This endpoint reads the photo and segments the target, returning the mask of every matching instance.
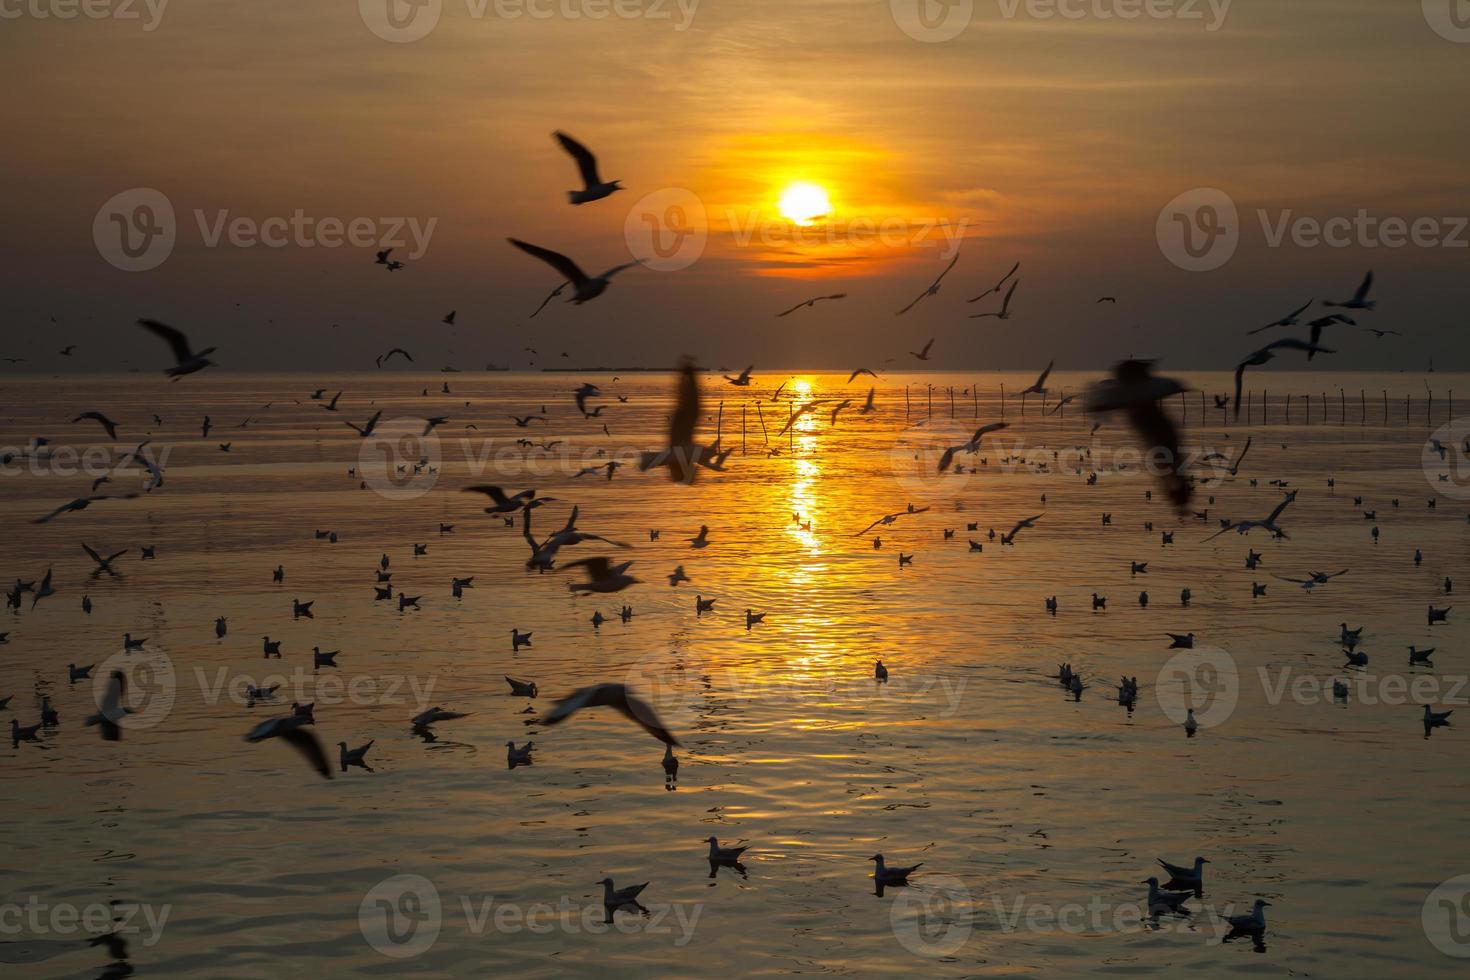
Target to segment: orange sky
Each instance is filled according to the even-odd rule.
[[[1271,245],[1258,216],[1450,218],[1470,211],[1463,98],[1470,75],[1470,46],[1436,34],[1417,2],[1236,0],[1223,8],[1189,0],[1202,19],[1112,17],[1132,0],[1073,0],[1066,19],[1039,0],[978,0],[958,37],[926,44],[901,29],[905,1],[621,0],[637,17],[564,15],[611,8],[612,0],[535,0],[554,16],[504,17],[520,0],[442,0],[434,27],[418,40],[393,44],[369,30],[373,4],[193,1],[137,9],[140,20],[35,17],[52,0],[0,0],[0,50],[7,83],[5,251],[11,314],[22,329],[58,317],[57,337],[95,356],[73,367],[117,366],[137,345],[116,339],[137,315],[171,320],[218,346],[225,367],[355,366],[399,342],[431,364],[513,362],[527,335],[572,352],[579,363],[666,363],[673,349],[725,364],[842,365],[853,351],[902,352],[932,336],[945,367],[1100,366],[1131,352],[1183,367],[1229,367],[1252,345],[1239,334],[1315,298],[1348,295],[1369,266],[1379,273],[1377,325],[1409,333],[1392,348],[1353,336],[1336,367],[1466,367],[1470,346],[1457,327],[1467,248]],[[511,235],[566,252],[596,273],[643,250],[637,206],[704,211],[702,250],[693,264],[624,271],[605,295],[582,308],[558,304],[528,322],[556,274],[503,242]],[[209,225],[242,217],[255,224],[300,213],[311,221],[410,218],[433,234],[402,272],[387,275],[366,248],[209,244]],[[1161,207],[1196,187],[1222,188],[1240,209],[1239,248],[1220,269],[1190,273],[1169,262],[1154,234]],[[138,186],[159,189],[176,212],[177,240],[163,264],[145,272],[120,272],[100,256],[92,225],[105,201]],[[563,128],[588,144],[627,191],[579,208],[565,202],[576,172],[549,134]],[[1018,260],[1023,262],[1013,320],[968,320],[966,302]],[[802,230],[780,216],[775,202],[793,180],[822,185],[834,213]],[[942,290],[902,318],[892,316],[941,271],[958,243],[961,259]],[[19,336],[4,353],[46,366],[52,338]],[[844,291],[849,298],[778,320],[773,313],[815,294]],[[460,313],[453,332],[437,322],[451,307]]]

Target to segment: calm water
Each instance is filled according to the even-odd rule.
[[[1427,626],[1447,574],[1470,589],[1466,487],[1425,472],[1424,439],[1449,417],[1448,390],[1470,398],[1466,377],[1436,374],[1432,423],[1421,377],[1258,374],[1250,429],[1188,399],[1188,446],[1234,458],[1249,433],[1255,439],[1239,475],[1199,494],[1209,520],[1177,520],[1131,461],[1124,427],[1006,400],[1007,430],[987,443],[977,472],[935,477],[931,450],[1000,415],[999,393],[1031,382],[1018,375],[887,375],[878,384],[875,414],[857,415],[871,379],[798,375],[787,391],[855,400],[834,425],[819,411],[778,439],[788,408],[770,400],[774,374],[745,390],[705,381],[706,436],[720,421],[730,468],[684,488],[625,467],[612,480],[573,472],[656,444],[671,402],[668,375],[380,374],[335,377],[200,374],[173,385],[156,376],[4,381],[3,445],[50,437],[46,463],[12,463],[0,489],[9,535],[0,574],[38,580],[53,565],[56,595],[5,614],[0,723],[34,724],[48,695],[61,719],[36,742],[0,742],[7,816],[2,867],[6,908],[137,903],[128,959],[138,976],[267,977],[302,974],[722,976],[732,974],[1128,975],[1186,971],[1351,977],[1464,975],[1425,933],[1425,901],[1441,882],[1470,871],[1465,733],[1450,727],[1425,740],[1411,681],[1434,702],[1465,701],[1466,614]],[[460,488],[478,482],[557,497],[533,516],[540,535],[580,505],[580,528],[633,544],[626,552],[587,542],[560,556],[624,555],[643,582],[616,596],[572,596],[573,572],[527,573],[523,537]],[[685,742],[677,788],[665,787],[659,744],[605,709],[546,730],[533,722],[555,696],[599,680],[635,684]],[[88,490],[94,473],[66,447],[130,448],[146,438],[164,459],[165,485],[134,500],[109,500],[38,526],[31,520]],[[249,746],[240,736],[296,699],[313,701],[323,742],[373,743],[370,764],[324,782],[279,740]],[[11,912],[0,953],[22,976],[73,977],[100,970],[109,958],[51,920],[17,930]],[[116,658],[138,669],[138,720],[113,744],[80,723],[94,708],[91,683],[68,684],[66,666]],[[1157,856],[1184,863],[1211,858],[1194,921],[1139,925],[1137,907]],[[1372,666],[1346,704],[1308,688],[1341,676],[1340,621],[1362,627]],[[1291,539],[1210,535],[1221,517],[1264,517],[1280,498],[1276,478],[1301,491],[1282,519]],[[652,915],[603,930],[599,878],[641,884]],[[382,408],[384,420],[449,416],[433,439],[359,439],[349,428]],[[1217,942],[1219,913],[1242,914],[1257,896],[1272,902],[1264,947]],[[925,863],[910,887],[875,896],[868,857],[880,850],[892,864]],[[743,875],[705,863],[707,836],[751,843]],[[386,553],[395,588],[423,597],[419,611],[373,600],[373,573]],[[408,719],[432,704],[470,713],[420,738]],[[603,386],[601,418],[580,419],[570,393],[584,379]],[[118,577],[93,578],[81,541],[106,554],[127,548]],[[1208,725],[1188,740],[1175,718],[1187,686]],[[1310,593],[1270,576],[1352,569]],[[857,531],[908,504],[931,509],[880,528],[881,550]],[[1050,676],[1067,660],[1091,685],[1076,702]],[[535,739],[534,766],[508,770],[504,742]],[[385,894],[399,911],[397,945],[373,930]],[[117,444],[72,415],[90,408],[120,422]],[[1007,548],[986,537],[1036,513],[1045,516]],[[1135,711],[1112,699],[1123,673],[1143,685]],[[539,701],[509,695],[503,674],[537,681]],[[1438,648],[1434,669],[1408,667],[1407,645]],[[243,684],[284,684],[272,702],[248,704]],[[312,670],[312,646],[341,651],[337,669]],[[1198,634],[1195,651],[1171,651],[1165,631]],[[544,407],[551,418],[518,430],[507,417]],[[136,467],[98,492],[141,491]],[[334,416],[307,394],[345,390]],[[1190,378],[1209,393],[1228,391],[1228,375]],[[292,620],[292,597],[314,601],[315,619]],[[511,653],[511,628],[534,631],[534,646]],[[121,655],[122,633],[148,638],[144,652]],[[281,660],[262,659],[262,635],[283,641]],[[1056,374],[1051,387],[1077,392],[1086,377]],[[1271,388],[1270,425],[1259,425],[1261,388]],[[681,563],[693,581],[671,589],[665,577]],[[696,617],[694,594],[716,598],[715,611]],[[450,596],[454,577],[475,576],[461,600]],[[871,679],[877,657],[893,672],[887,686]],[[427,878],[404,898],[400,874]],[[711,546],[687,547],[703,523]],[[747,631],[746,607],[768,615]]]

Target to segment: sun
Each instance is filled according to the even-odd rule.
[[[800,226],[810,226],[817,219],[828,215],[832,209],[826,190],[819,185],[807,182],[795,182],[786,187],[782,193],[778,202],[778,208],[782,216]]]

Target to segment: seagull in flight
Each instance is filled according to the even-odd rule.
[[[681,365],[677,384],[675,411],[670,415],[667,446],[656,451],[641,453],[638,469],[644,472],[654,467],[667,466],[672,480],[688,484],[694,483],[698,466],[719,470],[726,453],[721,453],[717,445],[705,446],[696,443],[696,428],[701,415],[701,405],[698,381],[693,361],[685,357]]]
[[[598,174],[596,157],[582,144],[562,131],[557,131],[553,135],[563,149],[576,161],[583,184],[583,189],[567,192],[571,205],[579,205],[603,199],[615,192],[623,189],[619,180],[603,181]]]
[[[1264,326],[1248,331],[1246,335],[1252,335],[1275,327],[1292,326],[1296,325],[1304,312],[1313,305],[1316,299],[1310,299],[1307,303],[1285,316]]]
[[[1351,319],[1340,314],[1331,314],[1327,316],[1315,319],[1309,323],[1310,331],[1309,342],[1314,346],[1318,344],[1323,330],[1327,327],[1342,323],[1352,324]],[[1307,360],[1312,360],[1316,352],[1308,350]]]
[[[1348,309],[1372,310],[1376,309],[1376,301],[1367,299],[1368,294],[1372,287],[1374,276],[1371,269],[1367,274],[1351,299],[1337,302],[1324,300],[1323,305],[1329,307],[1336,307]]]
[[[849,384],[860,375],[867,375],[877,379],[878,375],[870,369],[861,367],[851,372],[847,381]]]
[[[969,318],[976,318],[995,317],[1001,320],[1011,319],[1010,306],[1011,299],[1019,283],[1018,279],[1011,284],[1003,299],[1002,307],[999,312],[989,312],[971,315]]]
[[[1023,529],[1033,527],[1035,524],[1044,514],[1040,514],[1022,520],[1017,522],[1010,532],[1001,535],[1000,540],[1003,545],[1012,545],[1015,537],[1018,532]]]
[[[918,297],[894,315],[901,315],[907,312],[925,297],[936,295],[940,289],[940,284],[943,279],[958,261],[959,255],[957,251],[955,256],[944,270]]]
[[[1088,390],[1085,404],[1090,413],[1122,410],[1133,428],[1147,446],[1164,452],[1156,457],[1168,495],[1177,508],[1183,512],[1193,493],[1191,484],[1179,469],[1183,461],[1178,430],[1159,404],[1163,398],[1188,390],[1178,380],[1151,375],[1152,362],[1145,360],[1125,360],[1115,365],[1113,378],[1100,382]]]
[[[103,495],[99,495],[77,498],[68,503],[62,505],[42,517],[35,519],[33,523],[40,524],[48,522],[64,513],[80,511],[85,509],[95,502],[111,499],[133,499],[137,497],[137,492],[114,497]]]
[[[350,421],[344,420],[344,424],[351,428],[358,433],[361,438],[366,438],[372,434],[382,414],[380,409],[361,427]]]
[[[1403,336],[1399,331],[1393,330],[1370,328],[1363,328],[1365,332],[1370,332],[1380,339],[1386,335]]]
[[[1048,389],[1045,387],[1047,379],[1054,366],[1054,359],[1048,365],[1041,373],[1036,381],[1030,386],[1019,393],[1023,396],[1030,394],[1040,394],[1045,395]]]
[[[616,273],[641,264],[640,259],[616,266],[596,277],[589,277],[569,258],[559,253],[513,238],[508,238],[512,245],[552,266],[573,286],[574,294],[570,302],[579,305],[600,295],[608,288],[611,279]]]
[[[1297,350],[1312,353],[1336,353],[1335,350],[1324,348],[1296,338],[1285,338],[1274,342],[1250,354],[1238,364],[1235,373],[1235,419],[1239,419],[1244,374],[1247,367],[1264,365],[1274,358],[1276,350]]]
[[[91,575],[95,578],[104,573],[111,575],[117,574],[111,566],[113,561],[128,553],[129,548],[104,557],[83,542],[81,546],[97,565]]]
[[[555,297],[560,295],[567,285],[571,283],[564,281],[550,292],[529,318],[533,318],[539,314]]]
[[[723,375],[724,378],[734,386],[746,387],[750,385],[751,375],[753,368],[753,364],[744,369],[738,377],[733,377],[729,375]]]
[[[1203,540],[1207,541],[1233,530],[1242,535],[1246,534],[1252,529],[1258,527],[1264,528],[1283,538],[1290,537],[1277,524],[1277,520],[1285,509],[1296,499],[1297,491],[1293,490],[1282,501],[1266,518],[1258,520],[1245,520],[1237,522],[1226,522],[1219,531]]]
[[[929,361],[929,352],[934,342],[934,338],[931,338],[923,347],[920,351],[916,352],[910,351],[911,356],[921,361]]]
[[[72,423],[88,420],[93,420],[99,423],[107,433],[110,438],[114,440],[117,438],[116,431],[116,423],[100,412],[94,411],[88,411],[80,414],[71,420]]]
[[[806,300],[780,313],[776,314],[777,317],[784,317],[805,307],[810,308],[820,301],[846,298],[846,293],[834,294],[819,296]]]
[[[410,353],[400,347],[396,347],[383,354],[378,356],[375,360],[376,366],[380,369],[384,363],[390,360],[396,354],[402,355],[408,362],[414,362]]]
[[[137,324],[164,340],[168,345],[175,359],[175,366],[164,369],[164,373],[176,381],[185,375],[197,372],[213,364],[207,357],[217,349],[212,347],[195,352],[191,349],[188,339],[184,333],[175,328],[156,320],[148,319],[139,319]]]
[[[1013,266],[996,284],[977,296],[967,301],[970,303],[976,302],[993,293],[998,293],[1005,284],[1008,279],[1018,271],[1020,264],[1018,260]]]
[[[950,466],[955,455],[960,452],[975,453],[979,451],[981,440],[987,434],[1008,428],[1008,423],[1001,422],[988,424],[977,429],[966,443],[946,448],[941,457],[938,464],[938,472],[945,472]]]
[[[272,738],[282,738],[302,755],[323,778],[332,778],[325,753],[315,733],[305,730],[304,726],[312,723],[310,716],[299,715],[294,712],[289,715],[269,719],[256,726],[244,737],[247,742],[256,743]]]
[[[661,741],[669,745],[680,745],[678,739],[668,731],[651,706],[637,697],[623,684],[605,683],[582,688],[555,703],[551,711],[541,718],[541,724],[549,727],[561,723],[580,710],[595,707],[611,707]]]

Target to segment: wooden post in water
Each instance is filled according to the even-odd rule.
[[[1000,385],[1000,415],[1003,420],[1005,416],[1005,390],[1003,382]]]
[[[973,419],[978,420],[978,384],[972,384],[971,388],[973,409]]]
[[[948,391],[951,413],[951,419],[955,418],[955,407],[953,387],[948,385]]]
[[[758,417],[763,433],[763,444],[768,445],[769,441],[768,434],[763,418],[763,414],[759,400],[756,403],[758,413]]]
[[[1269,424],[1269,391],[1263,389],[1263,411],[1262,424],[1264,425]]]
[[[926,382],[926,409],[927,417],[932,417],[932,397],[933,385]]]
[[[1406,425],[1410,423],[1411,407],[1411,400],[1412,396],[1410,394],[1406,394],[1405,401],[1405,423]]]
[[[1432,424],[1432,409],[1433,397],[1432,390],[1426,385],[1427,394],[1426,411],[1426,422]]]
[[[1253,396],[1251,391],[1247,391],[1246,395],[1247,399],[1246,413],[1247,417],[1247,425],[1251,425],[1253,406],[1252,400]]]
[[[905,419],[907,423],[910,416],[910,405],[909,386],[906,382],[905,389]]]
[[[742,402],[742,443],[741,450],[742,456],[746,455],[747,419],[747,403]]]
[[[1285,400],[1285,422],[1288,426],[1291,422],[1290,415],[1291,401],[1292,397],[1290,393],[1288,393]]]
[[[1389,413],[1387,392],[1385,388],[1383,391],[1383,416],[1384,424],[1388,425],[1388,411]]]

